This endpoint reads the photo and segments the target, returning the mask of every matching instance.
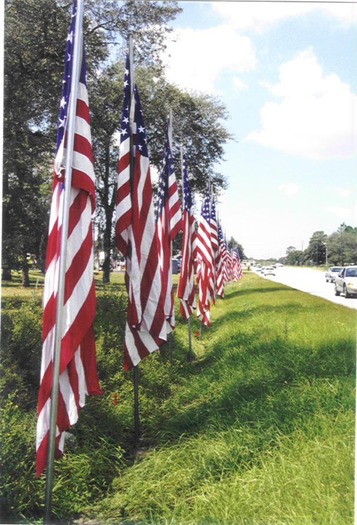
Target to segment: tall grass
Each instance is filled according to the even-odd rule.
[[[114,482],[108,497],[86,512],[87,516],[98,523],[174,525],[346,525],[353,522],[355,320],[355,313],[345,308],[252,275],[246,275],[239,284],[228,287],[225,299],[212,308],[212,327],[194,342],[196,361],[187,363],[187,326],[181,323],[176,328],[174,364],[160,355],[151,356],[141,364],[141,398],[142,450],[130,457]],[[193,332],[198,330],[198,322],[194,321]]]
[[[81,517],[81,523],[167,525],[347,525],[353,522],[354,411],[356,319],[354,311],[249,274],[237,284],[228,286],[225,299],[212,308],[212,328],[202,331],[202,339],[193,337],[195,360],[189,362],[187,328],[177,311],[178,324],[173,339],[173,360],[167,347],[140,363],[140,407],[141,441],[139,451],[135,448],[133,426],[133,391],[132,374],[123,371],[123,335],[126,307],[123,274],[114,274],[112,285],[97,284],[97,313],[95,325],[99,374],[104,394],[97,398],[89,398],[76,425],[71,428],[64,458],[55,464],[54,514],[60,523],[72,523]],[[35,273],[31,281],[39,286],[25,291],[13,286],[3,290],[2,346],[0,385],[4,400],[0,427],[1,441],[0,507],[6,502],[7,522],[36,522],[42,515],[44,500],[43,479],[36,481],[34,477],[36,401],[41,350],[42,286]],[[192,319],[192,333],[199,333],[199,322]]]

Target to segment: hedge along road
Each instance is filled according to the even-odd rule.
[[[334,287],[334,283],[327,283],[325,279],[325,272],[309,268],[291,267],[277,267],[275,276],[262,276],[268,279],[284,284],[290,287],[328,300],[335,303],[357,310],[357,298],[353,297],[347,299],[343,296],[335,296]]]

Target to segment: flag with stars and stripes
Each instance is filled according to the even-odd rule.
[[[115,232],[116,244],[119,250],[124,256],[128,256],[128,238],[129,228],[132,218],[132,206],[131,191],[130,168],[131,158],[132,154],[131,149],[132,145],[131,140],[130,112],[131,104],[131,91],[129,55],[126,59],[124,82],[124,96],[121,125],[120,140],[118,174],[116,197],[116,213]]]
[[[210,218],[211,216],[210,203],[211,205],[210,192],[208,191],[202,205],[201,213],[199,221],[196,239],[196,253],[197,273],[198,291],[199,295],[197,316],[208,328],[210,325],[210,309],[211,295],[214,272],[214,264],[212,248]]]
[[[126,258],[126,284],[128,296],[128,303],[124,349],[124,369],[129,370],[147,356],[158,349],[167,339],[166,323],[159,257],[159,246],[156,227],[147,140],[139,94],[136,86],[134,86],[132,101],[130,93],[129,63],[127,59],[124,88],[124,101],[120,147],[119,153],[118,184],[116,199],[116,245]],[[130,166],[133,162],[132,173]]]
[[[214,199],[211,199],[210,225],[211,235],[212,256],[213,260],[212,277],[210,281],[210,294],[214,304],[216,299],[217,285],[217,266],[219,262],[219,251],[218,230],[218,226],[216,214],[216,204]]]
[[[157,196],[156,217],[157,229],[159,245],[159,257],[161,272],[162,284],[162,289],[165,299],[165,314],[168,325],[166,330],[170,331],[175,326],[174,305],[174,300],[172,276],[172,243],[176,236],[182,228],[182,217],[177,183],[174,171],[172,155],[172,146],[170,142],[170,131],[171,123],[169,119],[166,135],[166,140],[163,153],[163,165],[159,180],[159,184]]]
[[[237,245],[232,251],[232,279],[233,281],[237,281],[242,278],[243,274],[241,266],[241,263],[239,251]]]
[[[218,297],[224,298],[224,289],[226,281],[225,275],[226,275],[225,267],[226,263],[226,256],[227,246],[226,246],[221,227],[222,226],[218,225],[218,240],[219,246],[218,255],[216,259],[216,270],[217,288],[216,292]]]
[[[224,261],[224,282],[226,283],[231,281],[232,279],[232,255],[228,247],[226,238],[224,238],[225,249],[223,253]]]
[[[69,225],[66,246],[66,262],[62,336],[61,343],[59,389],[58,407],[56,427],[56,442],[55,457],[63,456],[65,431],[78,420],[80,408],[84,406],[86,394],[101,394],[97,374],[95,344],[93,327],[96,305],[93,266],[92,216],[95,206],[95,191],[89,109],[86,82],[86,69],[83,45],[81,45],[80,75],[76,105],[76,114],[74,126],[74,145],[72,169],[72,182],[70,188],[66,187],[65,163],[68,122],[68,111],[72,89],[73,53],[75,38],[82,39],[82,34],[75,35],[75,24],[77,5],[74,1],[72,20],[66,48],[65,69],[59,119],[53,185],[46,264],[46,271],[43,300],[44,307],[43,320],[43,343],[40,386],[39,390],[36,447],[37,452],[36,461],[37,476],[41,475],[46,466],[48,451],[50,423],[51,396],[53,381],[54,347],[60,259],[65,255],[60,253],[64,200],[65,191],[70,191]]]
[[[189,183],[186,163],[186,159],[183,157],[183,225],[182,252],[182,260],[177,295],[180,300],[180,310],[184,319],[188,319],[191,315],[196,307],[195,296],[194,271],[194,254],[195,232],[195,220],[193,210],[193,203],[190,185]]]

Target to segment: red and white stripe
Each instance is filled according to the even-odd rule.
[[[184,319],[189,319],[196,307],[195,294],[194,271],[195,221],[193,210],[192,202],[190,197],[189,202],[190,205],[184,205],[183,220],[182,257],[179,282],[178,286],[177,295],[180,300],[180,310],[181,314]],[[183,173],[183,177],[187,177],[187,173]]]
[[[236,282],[237,281],[243,277],[243,275],[240,258],[239,253],[237,249],[233,249],[232,260],[232,280]]]
[[[166,166],[166,171],[160,175],[163,177],[167,177],[168,195],[164,197],[164,203],[158,216],[157,225],[157,231],[159,247],[159,259],[161,271],[161,280],[162,292],[164,296],[164,303],[165,315],[167,322],[167,331],[170,332],[175,326],[174,299],[172,275],[172,243],[179,232],[182,228],[182,217],[176,177],[174,172],[169,173],[169,166]],[[171,152],[171,146],[168,145],[169,148]]]
[[[56,436],[56,457],[62,457],[64,445],[64,433],[69,427],[77,422],[80,408],[84,406],[86,394],[100,394],[96,365],[95,344],[93,328],[96,304],[93,268],[92,216],[95,205],[95,189],[88,100],[86,86],[79,82],[76,118],[72,172],[72,185],[70,189],[69,227],[66,251],[66,261],[63,333],[62,338],[60,366],[59,395]],[[43,341],[40,388],[39,393],[36,447],[37,453],[37,476],[41,475],[46,466],[50,424],[51,395],[53,378],[54,338],[56,323],[56,310],[62,224],[62,214],[64,199],[64,180],[55,173],[51,206],[44,292]],[[62,147],[64,157],[67,151]]]
[[[133,138],[137,145],[134,149],[134,169],[131,181],[130,174],[130,140],[121,141],[120,151],[116,213],[116,243],[118,247],[126,257],[126,281],[128,296],[128,307],[125,334],[124,359],[124,369],[129,370],[147,356],[158,349],[167,339],[166,323],[165,318],[158,250],[159,249],[155,219],[149,159],[147,153],[142,150],[139,143],[144,139],[141,135],[146,133],[142,125],[138,125],[138,119],[142,117],[139,96],[135,88],[135,123],[132,132],[138,134]]]
[[[199,296],[197,316],[208,328],[210,325],[210,307],[212,284],[214,281],[214,264],[211,239],[211,227],[209,219],[209,214],[202,212],[201,213],[197,232],[196,241],[197,278],[198,286],[198,292]],[[207,196],[203,204],[209,207]]]

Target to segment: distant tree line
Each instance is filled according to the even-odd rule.
[[[118,156],[118,145],[123,97],[124,61],[128,35],[133,34],[135,65],[135,79],[139,87],[148,135],[151,164],[160,172],[167,116],[171,108],[174,117],[173,137],[176,174],[180,173],[180,145],[185,148],[193,191],[204,194],[209,176],[217,195],[226,185],[226,179],[214,168],[223,160],[224,144],[233,138],[223,123],[229,117],[226,109],[220,101],[208,95],[185,92],[166,81],[160,55],[165,48],[165,36],[171,31],[170,24],[181,10],[175,0],[167,2],[134,0],[87,0],[84,21],[84,34],[86,45],[88,91],[91,114],[97,195],[96,228],[96,249],[104,252],[103,279],[107,283],[110,278],[110,262],[114,246],[113,232],[114,210]],[[3,208],[2,280],[12,280],[12,270],[22,270],[24,287],[29,285],[29,262],[34,261],[44,271],[46,249],[53,163],[62,82],[65,47],[71,12],[72,3],[64,0],[5,0],[4,72]]]
[[[357,228],[342,223],[336,231],[330,235],[328,235],[322,231],[317,231],[313,233],[309,241],[308,247],[304,250],[299,250],[292,246],[288,246],[283,262],[288,265],[309,265],[313,266],[330,265],[338,265],[342,266],[350,264],[357,264]]]

